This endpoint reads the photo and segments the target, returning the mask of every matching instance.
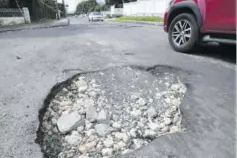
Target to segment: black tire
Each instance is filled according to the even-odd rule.
[[[168,33],[169,38],[169,42],[173,49],[178,52],[188,53],[196,48],[198,42],[198,38],[199,34],[198,27],[195,18],[192,14],[187,13],[184,13],[177,15],[172,21],[169,28]],[[180,46],[176,45],[173,38],[172,37],[172,31],[174,27],[179,21],[187,21],[189,24],[191,28],[190,35],[191,33],[191,35],[188,41],[184,44]]]

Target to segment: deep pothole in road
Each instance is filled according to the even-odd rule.
[[[45,157],[56,158],[101,158],[114,157],[127,154],[132,152],[147,145],[155,139],[162,135],[177,132],[182,132],[182,118],[180,109],[180,105],[186,92],[186,88],[175,74],[168,72],[151,69],[145,69],[127,66],[118,68],[110,69],[104,71],[81,73],[54,87],[46,99],[45,104],[39,115],[40,125],[37,134],[37,141],[40,145]]]

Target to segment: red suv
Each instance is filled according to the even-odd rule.
[[[174,50],[181,52],[189,52],[194,48],[201,42],[217,42],[221,44],[235,44],[236,40],[236,11],[235,13],[236,0],[171,0],[168,8],[164,16],[164,29],[168,34],[170,43]]]

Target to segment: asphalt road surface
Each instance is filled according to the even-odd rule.
[[[33,30],[25,30],[16,32],[0,33],[0,146],[0,158],[41,158],[42,154],[39,145],[35,143],[37,129],[39,124],[38,119],[38,112],[42,107],[44,99],[51,89],[55,84],[64,80],[71,76],[83,71],[101,70],[113,67],[125,65],[135,65],[149,67],[159,65],[168,71],[181,70],[180,74],[189,89],[181,106],[185,126],[187,127],[186,132],[167,135],[160,137],[147,146],[126,157],[133,158],[235,158],[235,61],[235,48],[229,49],[222,49],[217,46],[207,46],[196,52],[191,52],[191,54],[185,54],[174,52],[169,46],[166,34],[161,26],[155,26],[102,22],[96,22],[90,23],[85,19],[71,19],[71,25],[67,27]]]

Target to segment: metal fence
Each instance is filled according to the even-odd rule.
[[[44,0],[34,0],[32,11],[32,19],[37,21],[43,19],[56,19],[57,17],[57,11],[58,13],[57,9],[58,9],[55,1],[50,1],[44,2]]]
[[[61,14],[61,16],[65,17],[65,11],[64,6],[61,6],[57,4],[54,0],[49,1],[43,0],[29,0],[29,2],[27,3],[21,4],[23,3],[19,3],[18,8],[2,8],[0,7],[0,17],[24,17],[22,8],[20,7],[31,6],[26,8],[30,9],[29,10],[31,18],[33,21],[37,21],[43,19],[55,19],[60,17],[59,14]],[[0,5],[1,7],[1,4],[2,0],[0,0]],[[61,12],[57,10],[61,9]],[[23,2],[21,1],[20,1],[18,2]]]
[[[18,9],[6,8],[0,8],[0,17],[23,17],[23,14],[22,9]]]

